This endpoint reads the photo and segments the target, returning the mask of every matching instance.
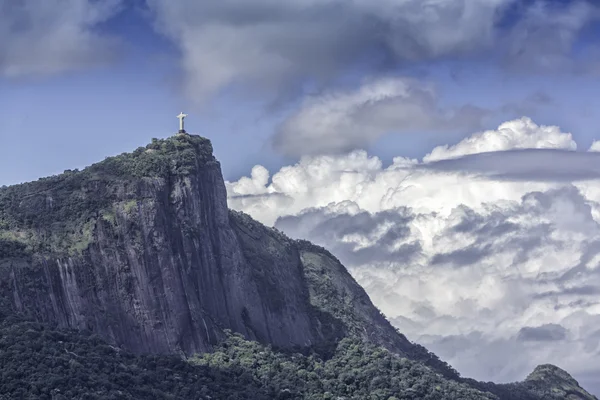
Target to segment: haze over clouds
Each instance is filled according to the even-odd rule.
[[[599,174],[592,179],[551,179],[553,173],[581,167],[578,158],[583,159],[591,170],[599,170],[600,158],[592,153],[572,151],[577,147],[570,134],[552,126],[538,126],[528,118],[505,122],[496,130],[477,133],[452,146],[437,147],[425,157],[426,163],[399,156],[386,168],[378,158],[359,150],[346,154],[303,157],[297,164],[284,167],[270,177],[265,167],[255,166],[250,176],[227,184],[230,205],[282,230],[292,237],[309,239],[330,249],[350,270],[374,301],[402,332],[436,352],[465,375],[481,379],[504,381],[519,380],[540,363],[553,363],[571,372],[589,386],[598,388],[600,384],[593,376],[599,376],[600,322],[600,206]],[[513,179],[501,174],[517,161],[518,170],[534,172],[542,177]],[[493,154],[499,162],[479,168],[479,157]],[[551,158],[535,157],[539,153],[551,152]],[[444,160],[447,164],[430,168]],[[502,175],[501,180],[488,171]]]

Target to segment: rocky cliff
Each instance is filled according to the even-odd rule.
[[[53,348],[64,346],[49,329],[71,328],[93,334],[134,353],[191,355],[211,351],[233,331],[274,348],[293,349],[311,348],[339,358],[348,356],[334,345],[344,338],[361,339],[392,351],[392,361],[377,362],[377,369],[388,365],[407,366],[395,356],[420,361],[450,379],[449,392],[479,390],[507,399],[577,398],[592,399],[567,373],[552,366],[540,366],[523,384],[497,385],[460,378],[457,372],[423,347],[412,343],[394,329],[338,260],[326,250],[305,241],[295,241],[243,214],[228,210],[224,180],[208,139],[185,134],[151,142],[148,146],[103,161],[86,168],[24,184],[0,188],[0,317],[16,311],[43,324],[33,330],[26,324],[17,325]],[[16,336],[0,342],[0,350],[18,355],[21,337]],[[417,375],[435,382],[440,376],[424,368]],[[383,355],[372,349],[369,357],[376,361]],[[3,329],[12,332],[11,324],[2,318]],[[249,375],[255,372],[237,368],[238,373]],[[474,393],[472,398],[496,398]],[[437,392],[422,381],[421,388]],[[22,389],[11,383],[11,393]],[[297,367],[302,371],[312,358]],[[293,356],[285,365],[301,360]],[[77,354],[65,348],[67,355]]]
[[[165,140],[154,140],[151,144],[132,153],[109,158],[82,171],[71,171],[35,182],[0,189],[0,288],[2,297],[16,310],[58,327],[83,329],[98,333],[112,342],[135,352],[168,353],[181,352],[188,355],[207,351],[222,339],[224,328],[243,333],[247,338],[285,348],[323,344],[352,332],[399,352],[429,358],[428,352],[397,334],[339,262],[324,250],[304,242],[296,242],[240,213],[229,212],[219,163],[214,159],[210,142],[198,136],[179,135]]]

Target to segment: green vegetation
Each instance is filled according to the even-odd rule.
[[[567,372],[555,366],[546,364],[537,367],[526,379],[524,385],[526,385],[530,391],[534,391],[544,398],[569,398],[569,396],[575,396],[575,398],[592,399],[596,397],[591,396],[580,387],[577,381],[570,376]]]
[[[464,381],[474,387],[497,394],[501,399],[520,400],[540,399],[549,400],[598,400],[595,396],[591,395],[581,388],[576,380],[571,377],[568,373],[553,365],[540,365],[530,374],[524,382],[505,384],[496,384],[489,382],[478,382],[471,379],[465,379]]]
[[[29,322],[14,316],[2,318],[0,325],[0,400],[18,399],[53,400],[79,399],[92,400],[163,399],[168,400],[191,399],[272,399],[268,393],[250,377],[236,376],[230,371],[192,365],[174,356],[135,356],[106,344],[98,336],[70,331],[55,331],[37,323]]]
[[[249,341],[229,331],[225,341],[211,352],[185,360],[175,356],[140,356],[115,348],[89,332],[60,331],[10,313],[12,287],[7,280],[4,285],[9,288],[0,299],[0,400],[17,399],[61,400],[68,399],[199,399],[382,400],[487,399],[526,400],[593,399],[567,373],[552,366],[541,366],[522,383],[498,385],[461,378],[454,369],[421,346],[410,342],[392,327],[335,257],[325,250],[308,242],[291,240],[276,230],[265,227],[244,214],[232,212],[231,222],[238,225],[242,248],[262,293],[268,294],[275,308],[282,306],[286,298],[275,280],[270,280],[273,266],[301,264],[306,284],[305,291],[312,310],[316,329],[327,339],[315,347],[284,351]],[[134,248],[139,255],[144,251],[142,232],[135,227],[139,207],[154,207],[157,199],[143,194],[172,184],[172,180],[195,173],[201,166],[215,162],[209,141],[197,136],[179,135],[165,140],[153,140],[151,144],[132,153],[109,158],[82,171],[71,171],[35,182],[0,189],[0,272],[9,273],[15,269],[31,276],[20,295],[34,297],[44,286],[45,276],[39,273],[42,264],[28,259],[47,256],[58,257],[83,253],[96,238],[97,224],[101,222],[105,236],[125,221],[135,242]],[[197,232],[183,221],[181,228],[186,236],[199,236]],[[391,352],[374,343],[385,345]]]
[[[273,394],[280,396],[276,398],[322,400],[327,399],[385,400],[416,399],[430,400],[437,399],[497,399],[490,393],[484,393],[459,382],[446,379],[421,363],[398,357],[384,349],[355,339],[346,338],[339,342],[332,357],[325,360],[314,354],[310,355],[278,353],[257,343],[247,341],[237,335],[230,335],[226,341],[213,352],[191,360],[194,364],[233,372],[237,376],[251,376],[253,380]]]
[[[30,256],[30,253],[28,252],[25,244],[21,242],[16,240],[12,240],[0,237],[0,260],[8,258],[26,258]]]
[[[372,317],[376,319],[378,327],[386,326],[389,328],[387,333],[378,332],[377,335],[386,336],[380,339],[392,344],[395,352],[400,351],[409,358],[423,363],[450,379],[460,379],[460,374],[455,369],[422,346],[416,343],[409,343],[408,339],[396,329],[391,326],[382,312],[372,304],[365,291],[357,285],[357,289],[355,293],[340,292],[334,283],[333,278],[346,275],[345,269],[339,260],[327,250],[310,242],[300,239],[297,243],[299,249],[304,255],[304,273],[311,292],[311,301],[315,307],[332,315],[335,320],[342,321],[344,326],[348,328],[348,333],[354,336],[359,336],[367,329],[372,335],[374,326],[365,326],[364,322],[357,318],[358,312],[356,304],[364,305],[369,304],[367,308],[375,310],[378,314]],[[393,344],[399,342],[404,345],[399,348]],[[340,285],[344,288],[348,285]]]
[[[82,399],[290,399],[395,399],[493,399],[492,395],[482,393],[465,385],[445,380],[421,364],[393,356],[387,351],[352,340],[345,340],[340,343],[333,358],[324,361],[315,356],[278,353],[267,347],[243,340],[240,336],[232,335],[213,353],[187,361],[171,356],[136,356],[108,345],[97,336],[73,331],[59,331],[9,315],[0,321],[0,399],[36,399],[45,400]]]
[[[228,332],[228,338],[211,353],[194,357],[187,361],[175,356],[137,356],[109,345],[96,335],[74,331],[58,331],[11,314],[1,313],[0,321],[0,400],[17,399],[61,400],[70,399],[154,399],[177,400],[191,399],[254,400],[280,399],[333,400],[418,400],[489,399],[520,400],[565,399],[567,394],[579,394],[575,399],[595,399],[581,389],[572,378],[561,378],[558,385],[569,382],[569,392],[556,391],[557,375],[554,371],[545,375],[541,381],[531,377],[523,384],[497,385],[469,380],[463,382],[447,379],[421,363],[398,357],[379,347],[349,338],[340,341],[331,357],[324,359],[311,352],[305,354],[276,351],[269,347],[245,340],[241,336]]]
[[[204,164],[214,162],[211,143],[206,139],[198,136],[179,135],[163,140],[153,139],[151,143],[132,152],[108,158],[81,171],[67,171],[59,175],[40,179],[34,182],[0,188],[0,239],[13,234],[10,247],[7,243],[1,244],[4,257],[22,255],[23,251],[13,243],[18,242],[24,244],[27,253],[72,255],[81,253],[90,243],[96,222],[100,217],[114,223],[114,203],[126,197],[125,209],[128,213],[133,210],[140,191],[146,181],[156,179],[168,181],[168,177],[188,175]],[[7,252],[14,248],[16,252]]]

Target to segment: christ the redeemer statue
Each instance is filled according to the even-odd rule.
[[[186,133],[185,129],[184,128],[184,118],[187,117],[187,114],[183,114],[183,112],[181,112],[177,117],[180,121],[179,129],[179,133]]]

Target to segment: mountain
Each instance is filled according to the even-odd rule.
[[[196,376],[212,376],[215,354],[227,355],[226,372],[246,376],[251,384],[263,388],[265,380],[228,350],[240,348],[252,349],[245,357],[270,354],[267,364],[291,365],[288,377],[321,363],[331,363],[332,381],[343,370],[339,360],[346,359],[350,350],[376,363],[379,376],[408,368],[409,376],[424,376],[436,385],[422,384],[424,394],[431,388],[433,397],[467,390],[477,398],[495,398],[491,393],[504,393],[501,398],[540,398],[532,388],[558,388],[574,398],[592,398],[571,379],[555,372],[534,374],[535,378],[509,388],[462,379],[454,369],[395,330],[339,261],[326,250],[305,241],[295,241],[243,214],[228,210],[225,187],[218,161],[214,158],[209,140],[198,136],[182,134],[163,140],[154,139],[148,146],[103,161],[84,169],[0,189],[0,305],[5,315],[1,326],[7,333],[0,346],[16,363],[20,356],[11,350],[29,337],[43,350],[64,347],[64,339],[57,343],[54,332],[69,330],[73,343],[61,356],[77,354],[76,361],[83,366],[97,346],[117,346],[118,354],[103,353],[109,366],[124,353],[137,370],[149,354],[160,357],[176,354],[188,358],[201,356],[201,371],[179,365],[174,368]],[[267,397],[284,388],[267,386]],[[313,392],[292,387],[289,395]],[[269,378],[283,384],[294,384],[286,378]],[[40,352],[30,355],[31,360],[45,356]],[[401,389],[393,389],[386,383],[387,390],[395,394]],[[350,398],[365,389],[358,386]],[[230,331],[243,335],[233,340]],[[92,346],[87,333],[95,334]],[[529,397],[514,397],[517,392]],[[306,368],[294,368],[299,362]]]

